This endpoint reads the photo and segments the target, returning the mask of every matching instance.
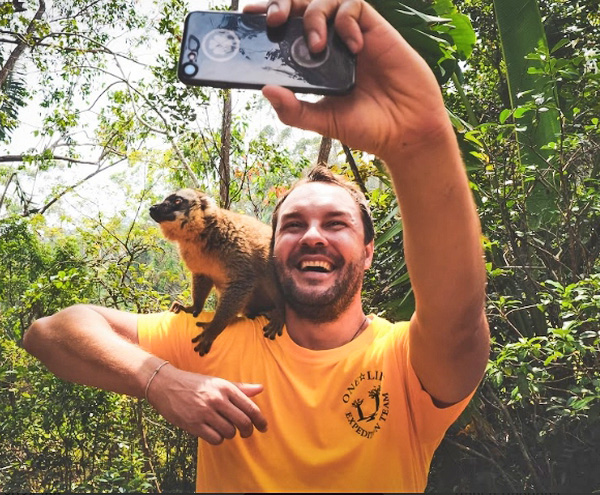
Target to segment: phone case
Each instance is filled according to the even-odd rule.
[[[225,88],[259,89],[268,84],[284,86],[296,92],[319,94],[345,94],[353,88],[355,79],[355,57],[332,29],[328,30],[327,48],[318,54],[310,54],[304,38],[302,19],[298,17],[291,18],[282,27],[268,29],[264,15],[214,11],[198,11],[189,13],[185,21],[177,76],[184,84]]]

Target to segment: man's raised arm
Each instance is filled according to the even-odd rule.
[[[281,87],[267,86],[263,91],[284,123],[313,131],[338,139],[346,145],[372,153],[384,160],[391,174],[399,201],[404,228],[406,259],[416,300],[416,311],[411,321],[410,338],[410,356],[412,364],[423,386],[439,404],[452,404],[467,396],[476,386],[483,374],[489,354],[489,333],[484,310],[485,292],[485,272],[480,240],[480,226],[452,126],[448,118],[437,81],[426,63],[408,44],[371,6],[360,0],[316,0],[308,4],[302,0],[276,0],[267,3],[267,22],[273,25],[282,22],[289,13],[298,14],[306,8],[304,18],[309,44],[315,52],[324,48],[327,18],[334,17],[335,29],[351,50],[358,54],[356,86],[349,96],[327,97],[316,103],[300,102],[291,92]],[[264,11],[265,5],[245,9],[251,12]]]

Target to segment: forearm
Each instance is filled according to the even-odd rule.
[[[64,310],[52,316],[40,319],[33,323],[24,338],[25,349],[39,359],[56,375],[65,380],[139,397],[143,397],[147,381],[161,360],[143,350],[115,330],[103,314],[89,306],[78,305]]]
[[[438,128],[442,130],[409,149],[395,154],[393,159],[387,161],[399,201],[404,229],[405,254],[421,322],[431,321],[433,328],[441,320],[448,326],[455,320],[457,324],[482,314],[485,292],[485,272],[482,254],[480,225],[457,143],[451,126],[448,122]]]

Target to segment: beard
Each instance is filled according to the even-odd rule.
[[[346,263],[336,264],[336,270],[340,270],[339,275],[332,286],[324,290],[312,290],[298,287],[291,276],[286,275],[286,265],[275,258],[274,261],[277,281],[286,303],[290,308],[304,319],[316,323],[324,323],[333,321],[348,308],[356,295],[361,290],[364,273],[364,259]]]

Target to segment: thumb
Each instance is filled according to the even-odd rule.
[[[262,92],[264,97],[269,101],[276,112],[280,120],[285,124],[307,130],[314,131],[320,134],[324,134],[326,129],[327,114],[319,110],[319,106],[312,103],[298,100],[292,91],[279,86],[268,85],[263,87]]]
[[[262,384],[244,383],[238,382],[233,384],[244,393],[248,397],[252,397],[259,394],[264,390],[264,386]]]

